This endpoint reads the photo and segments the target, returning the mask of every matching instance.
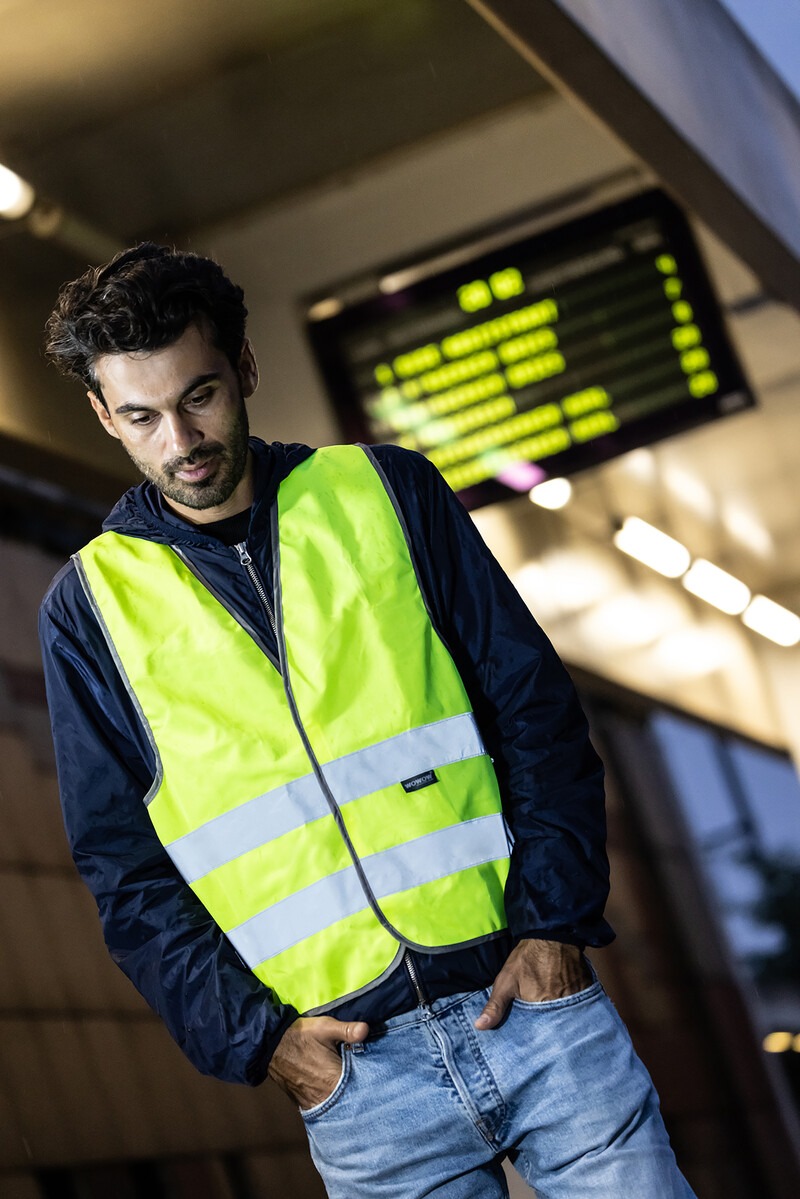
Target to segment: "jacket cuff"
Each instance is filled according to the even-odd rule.
[[[561,926],[551,929],[529,928],[519,932],[511,929],[514,946],[522,939],[547,940],[560,943],[574,945],[583,951],[586,947],[593,948],[603,948],[614,940],[616,935],[608,922],[602,917],[599,921],[592,922],[581,929],[568,926]]]
[[[513,943],[515,947],[521,941],[527,939],[549,941],[564,944],[574,945],[583,951],[586,945],[586,940],[570,930],[527,930],[518,934],[513,934]]]
[[[264,1040],[259,1054],[248,1067],[246,1073],[246,1083],[251,1086],[257,1086],[265,1081],[271,1059],[283,1035],[290,1025],[299,1017],[299,1013],[291,1006],[285,1005],[280,1008],[281,1015],[278,1023],[271,1028]]]

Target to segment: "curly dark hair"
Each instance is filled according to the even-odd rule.
[[[75,280],[64,285],[46,325],[45,356],[63,374],[75,379],[105,403],[94,370],[96,359],[107,354],[159,349],[178,339],[192,321],[203,319],[208,325],[215,344],[237,369],[244,341],[247,312],[242,289],[232,283],[215,261],[198,255],[146,242],[124,251],[103,267],[91,268]]]

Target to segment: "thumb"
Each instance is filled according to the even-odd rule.
[[[345,1043],[350,1044],[360,1043],[368,1037],[369,1027],[367,1023],[363,1021],[345,1023],[339,1022],[339,1027],[344,1029],[344,1032],[340,1035],[339,1039]]]
[[[362,1021],[345,1023],[330,1017],[321,1018],[319,1029],[320,1039],[333,1045],[343,1042],[349,1044],[354,1044],[365,1040],[369,1032],[369,1027],[367,1023]]]
[[[481,1013],[475,1022],[475,1027],[479,1029],[494,1028],[499,1024],[505,1014],[513,995],[513,991],[495,983],[490,996]]]

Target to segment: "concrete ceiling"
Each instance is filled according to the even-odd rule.
[[[356,165],[371,156],[420,139],[548,86],[461,0],[226,0],[0,0],[0,160],[30,180],[38,190],[124,241],[147,235],[170,240]]]

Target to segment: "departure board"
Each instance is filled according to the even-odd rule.
[[[424,262],[391,271],[348,300],[348,289],[316,299],[308,308],[310,338],[348,440],[393,442],[426,454],[469,508],[523,492],[547,477],[574,473],[627,451],[754,404],[730,343],[686,218],[662,191],[651,191],[557,227],[463,259],[449,269],[429,269]]]

